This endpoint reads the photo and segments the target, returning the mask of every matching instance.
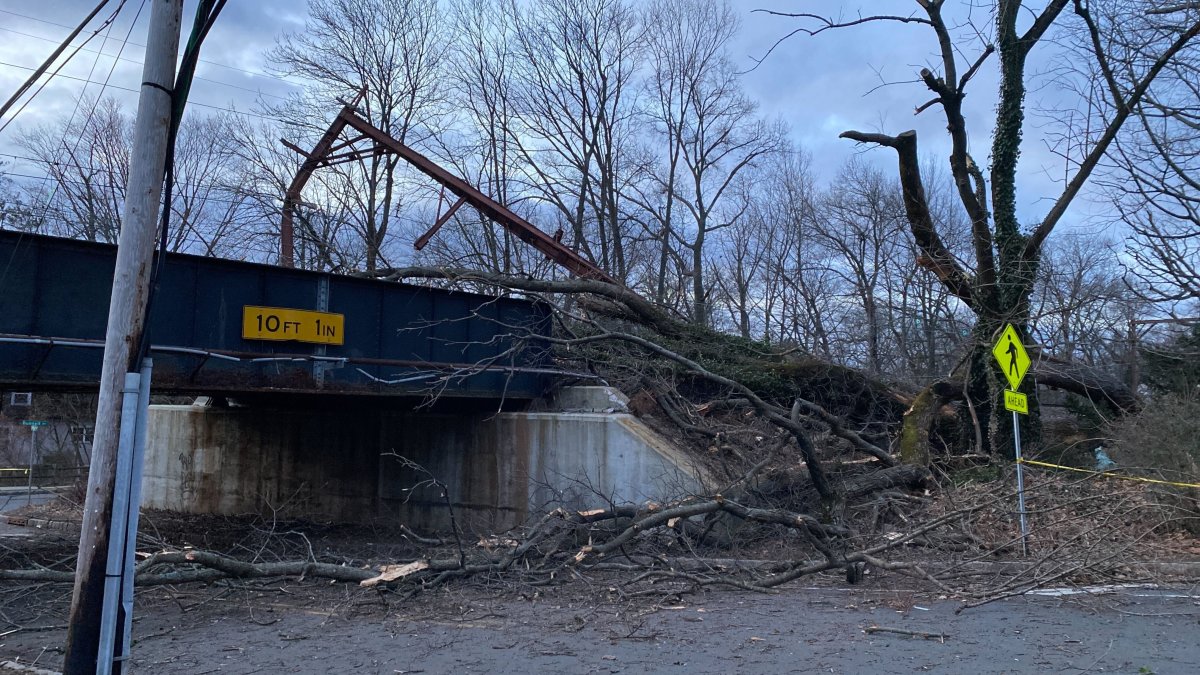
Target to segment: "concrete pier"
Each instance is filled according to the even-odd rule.
[[[384,519],[425,530],[448,530],[451,505],[461,527],[482,532],[508,529],[557,506],[584,510],[619,503],[661,501],[703,491],[702,477],[682,453],[626,411],[619,392],[595,386],[565,393],[549,404],[569,403],[571,412],[429,413],[375,409],[323,410],[213,408],[198,406],[151,406],[144,485],[144,506],[188,512],[226,514],[260,513],[343,521]]]

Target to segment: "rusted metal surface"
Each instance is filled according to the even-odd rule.
[[[549,309],[539,303],[193,256],[168,255],[148,324],[155,363],[155,392],[210,393],[278,392],[420,396],[432,392],[451,398],[529,398],[539,395],[545,384],[548,352],[539,339],[549,330]],[[3,291],[0,295],[0,388],[92,389],[98,381],[115,246],[0,231],[0,255]],[[345,315],[345,342],[341,345],[313,345],[297,342],[267,342],[242,339],[242,308],[247,305],[330,311]],[[327,286],[327,307],[322,307],[321,285]]]
[[[429,230],[423,234],[415,241],[414,246],[417,250],[422,250],[433,237],[465,202],[465,198],[459,198],[445,213],[441,215]]]
[[[280,255],[279,264],[284,267],[294,267],[294,229],[293,220],[295,207],[302,191],[313,173],[327,156],[345,125],[339,118],[335,120],[318,142],[312,152],[307,154],[305,159],[285,193],[282,211],[280,234]],[[294,146],[288,145],[297,151],[303,152]]]
[[[447,220],[462,202],[469,203],[486,216],[578,277],[618,283],[600,268],[564,244],[556,237],[547,234],[462,179],[368,122],[357,114],[352,104],[348,104],[338,114],[311,153],[298,152],[306,156],[285,196],[283,218],[281,226],[281,263],[291,266],[294,234],[292,223],[294,206],[299,200],[302,189],[317,168],[335,163],[386,153],[396,155],[458,196],[460,201],[442,218]],[[373,145],[368,149],[334,156],[330,153],[349,147],[359,140],[371,140]],[[334,142],[348,126],[362,134],[335,146]],[[441,220],[415,243],[419,251],[445,221]]]

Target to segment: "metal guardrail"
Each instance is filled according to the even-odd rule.
[[[45,465],[41,466],[35,465],[33,469],[33,485],[68,485],[87,476],[88,466],[68,467]],[[30,483],[29,467],[0,467],[0,487],[25,487]]]

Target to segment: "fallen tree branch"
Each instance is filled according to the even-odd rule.
[[[325,578],[346,582],[360,582],[376,576],[375,571],[333,564],[304,561],[264,563],[251,563],[211,552],[191,550],[180,552],[162,552],[154,554],[136,567],[135,585],[144,586],[199,582],[210,582],[225,578],[241,579],[292,576]],[[74,572],[48,569],[31,569],[27,570],[0,570],[0,580],[29,581],[59,583],[74,583]],[[193,565],[195,568],[162,573],[148,572],[151,568],[161,565]]]
[[[617,302],[641,323],[665,335],[678,336],[687,332],[687,324],[671,317],[652,303],[628,288],[596,280],[578,278],[550,280],[502,274],[467,268],[413,266],[401,268],[386,268],[356,275],[385,280],[400,281],[408,279],[440,279],[457,282],[478,283],[534,293],[579,294],[592,294]]]
[[[874,625],[863,628],[864,633],[870,634],[879,633],[888,633],[904,635],[929,639],[935,639],[944,642],[950,636],[942,633],[935,633]]]
[[[871,472],[864,475],[842,481],[839,486],[845,499],[852,499],[879,491],[895,488],[916,489],[923,489],[931,477],[930,472],[924,467],[913,465],[899,465]]]
[[[779,352],[747,350],[744,343],[728,343],[732,338],[676,318],[630,289],[600,281],[578,278],[555,280],[529,278],[463,268],[437,267],[407,267],[386,269],[363,275],[386,280],[433,279],[489,285],[532,293],[559,294],[599,298],[603,301],[579,303],[593,314],[610,316],[639,324],[681,346],[686,346],[688,354],[711,342],[708,351],[726,349],[731,352],[733,366],[728,367],[700,366],[705,357],[698,353],[689,358],[679,350],[638,338],[663,350],[659,355],[679,363],[679,358],[687,358],[689,364],[700,367],[692,371],[710,380],[715,376],[729,382],[737,382],[736,370],[749,366],[795,386],[811,375],[812,364],[817,364],[821,370],[839,371],[842,379],[852,378],[859,381],[856,385],[881,400],[886,399],[897,415],[907,406],[900,395],[883,383],[871,380],[858,371],[809,358],[803,363],[784,362]],[[793,392],[789,397],[799,400],[803,413],[828,427],[833,434],[847,441],[858,451],[872,455],[889,467],[896,463],[885,448],[865,435],[848,428],[843,420],[816,401]],[[572,336],[558,344],[585,343],[591,336]],[[620,339],[633,334],[612,332],[609,336]],[[595,323],[582,317],[572,317],[597,327]],[[796,375],[788,375],[791,370],[800,370]],[[757,397],[766,396],[761,392],[755,392]]]
[[[1137,396],[1125,383],[1098,369],[1087,365],[1052,357],[1043,353],[1039,355],[1030,372],[1038,384],[1058,388],[1084,397],[1094,402],[1106,402],[1117,411],[1125,413],[1136,411],[1140,406]]]
[[[693,373],[738,393],[763,417],[792,434],[809,469],[809,474],[816,489],[824,500],[833,503],[837,498],[807,432],[799,422],[798,416],[801,410],[806,411],[821,421],[826,422],[832,433],[849,441],[855,448],[872,455],[888,466],[894,466],[896,462],[887,451],[868,442],[859,435],[840,424],[829,424],[829,420],[837,420],[814,403],[797,397],[790,413],[785,413],[782,409],[767,402],[754,391],[740,382],[710,371],[695,361],[640,336],[629,333],[599,329],[597,334],[572,338],[546,338],[549,342],[569,346],[574,346],[603,341],[622,341],[632,343],[654,354],[679,364]]]

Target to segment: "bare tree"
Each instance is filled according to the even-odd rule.
[[[651,179],[639,202],[654,221],[651,233],[658,245],[657,267],[653,284],[653,296],[658,303],[666,302],[669,269],[674,261],[686,268],[677,251],[677,234],[684,217],[677,206],[677,183],[681,177],[683,143],[681,121],[688,115],[692,102],[687,93],[697,73],[706,73],[722,59],[727,43],[737,34],[738,22],[727,2],[674,2],[655,0],[647,5],[643,19],[649,27],[646,51],[650,67],[644,86],[647,91],[644,103],[648,117],[655,122],[657,139],[647,167]]]
[[[80,108],[90,110],[87,115],[55,121],[27,132],[17,140],[47,175],[47,194],[25,209],[26,218],[40,218],[46,231],[70,237],[112,243],[116,240],[129,168],[132,119],[113,98],[84,103]],[[211,255],[242,254],[246,217],[244,192],[237,187],[240,167],[230,116],[186,117],[180,127],[174,152],[171,218],[167,241],[169,251]]]
[[[822,358],[890,375],[928,381],[943,374],[963,340],[965,326],[960,308],[943,286],[923,273],[916,262],[920,254],[906,230],[899,186],[858,158],[849,161],[825,191],[817,191],[808,173],[806,155],[795,150],[779,156],[751,175],[750,203],[742,220],[726,232],[712,274],[719,291],[719,305],[742,336],[761,336],[769,342],[792,344]],[[935,179],[929,195],[935,218],[947,232],[960,230],[942,181]]]
[[[1146,304],[1129,295],[1117,258],[1115,244],[1089,236],[1068,236],[1047,246],[1039,271],[1042,277],[1032,298],[1031,315],[1031,329],[1044,349],[1053,356],[1080,362],[1090,366],[1112,366],[1125,364],[1125,338],[1129,320],[1138,314],[1139,305]]]
[[[464,124],[463,138],[452,153],[444,153],[461,174],[475,177],[473,183],[491,197],[506,206],[511,206],[514,171],[511,160],[515,155],[507,132],[513,120],[511,93],[512,54],[508,42],[513,39],[513,18],[502,4],[491,0],[457,0],[452,3],[455,39],[447,69],[456,93],[455,100]],[[451,225],[458,226],[459,236],[453,238],[456,250],[464,249],[462,258],[451,253],[444,258],[472,261],[481,268],[510,274],[518,269],[515,258],[519,247],[510,232],[473,213],[456,217]],[[437,243],[448,241],[449,237],[441,236]]]
[[[891,322],[886,306],[880,307],[885,276],[900,266],[898,255],[903,249],[903,210],[898,187],[884,177],[883,172],[862,162],[859,158],[852,158],[841,170],[822,200],[814,232],[823,248],[831,254],[827,259],[834,274],[841,278],[861,313],[861,330],[857,332],[863,336],[864,356],[862,363],[869,372],[878,374],[885,370],[884,355],[885,326]]]
[[[783,127],[757,118],[756,105],[743,94],[737,72],[726,51],[739,23],[727,2],[714,3],[692,0],[685,2],[662,2],[652,5],[648,17],[654,25],[647,35],[652,62],[647,110],[662,137],[662,156],[650,175],[655,189],[668,197],[657,203],[642,200],[643,209],[663,209],[656,217],[660,227],[659,288],[664,288],[669,245],[680,246],[689,266],[683,273],[690,277],[691,319],[699,325],[711,322],[710,289],[706,273],[706,243],[714,233],[735,223],[745,210],[745,200],[736,200],[736,183],[741,172],[782,147]],[[682,218],[676,216],[676,209],[683,211]]]
[[[172,225],[168,245],[171,251],[193,253],[207,256],[246,257],[248,253],[246,228],[250,225],[245,207],[248,197],[240,187],[241,161],[233,134],[232,116],[220,115],[188,119],[181,125],[175,145],[172,203]]]
[[[62,236],[112,243],[116,241],[129,170],[130,120],[114,98],[82,101],[80,107],[92,111],[87,115],[43,124],[20,135],[16,141],[49,176],[48,195],[34,198],[44,206],[49,231]]]
[[[237,241],[242,257],[268,262],[277,262],[279,253],[279,231],[284,195],[295,173],[295,153],[278,143],[279,127],[271,120],[232,116],[230,120],[231,151],[237,160],[228,189],[242,202],[240,231]],[[306,192],[294,211],[295,264],[298,268],[325,271],[351,271],[361,269],[365,260],[365,246],[351,222],[352,216],[341,208],[352,199],[332,193],[334,189],[354,189],[352,185],[338,178],[322,182],[324,172],[317,172],[312,180],[316,187]]]
[[[632,109],[633,83],[643,28],[627,0],[539,0],[522,7],[511,0],[503,0],[514,22],[512,48],[514,124],[508,129],[509,139],[523,163],[526,195],[549,206],[572,246],[594,260],[617,279],[625,280],[630,268],[627,247],[632,235],[626,221],[622,189],[632,169],[625,159],[629,135],[633,132]]]
[[[499,0],[455,0],[450,4],[453,40],[447,64],[448,87],[452,94],[454,117],[449,132],[439,140],[438,157],[491,198],[537,223],[540,219],[531,196],[538,193],[526,189],[524,161],[512,131],[520,124],[515,112],[519,53],[516,47],[517,18],[514,6]],[[510,232],[471,208],[455,210],[454,215],[417,255],[416,259],[457,266],[465,265],[502,273],[553,274],[552,263],[526,246]],[[426,219],[414,223],[413,237],[417,237],[451,207],[453,197],[440,194]]]
[[[0,228],[8,229],[34,231],[39,230],[44,219],[34,214],[28,204],[26,196],[16,183],[7,174],[7,163],[0,161]]]
[[[767,256],[770,246],[771,229],[765,221],[750,216],[748,206],[746,215],[735,223],[727,232],[723,246],[713,258],[708,275],[713,280],[718,292],[713,299],[714,310],[723,309],[729,316],[734,328],[743,338],[750,339],[755,335],[762,333],[763,304],[764,300],[762,285],[769,261]],[[749,194],[742,194],[739,199],[750,201],[753,197]],[[714,320],[714,327],[724,327],[719,320]],[[743,191],[748,192],[748,186],[744,186]]]
[[[312,143],[323,132],[328,112],[337,108],[337,98],[352,98],[358,91],[366,91],[360,106],[365,120],[408,145],[425,141],[440,121],[445,97],[441,81],[448,40],[438,2],[431,0],[379,3],[368,0],[310,0],[305,30],[284,36],[268,56],[280,73],[305,79],[309,87],[280,106],[266,106],[270,114],[280,118],[294,130],[306,133],[299,141]],[[400,200],[396,156],[370,153],[356,162],[321,171],[309,192],[323,189],[338,206],[340,215],[358,234],[363,244],[365,269],[372,270],[381,264],[389,229],[397,217]]]
[[[917,110],[942,109],[952,145],[950,167],[961,203],[971,224],[972,261],[965,265],[952,254],[930,212],[921,176],[915,131],[895,135],[847,131],[841,136],[860,142],[876,144],[896,149],[909,226],[922,252],[922,263],[953,293],[971,308],[977,319],[973,335],[974,349],[969,363],[969,397],[982,419],[987,419],[991,447],[1004,447],[998,439],[1006,433],[1005,417],[995,404],[1004,385],[997,371],[990,366],[988,349],[997,330],[1008,321],[1024,328],[1029,323],[1030,301],[1043,246],[1156,78],[1200,32],[1200,9],[1188,4],[1169,9],[1171,29],[1142,33],[1155,44],[1149,58],[1126,62],[1130,68],[1117,68],[1102,37],[1107,30],[1121,27],[1099,23],[1089,1],[1051,0],[1039,9],[1027,8],[1022,0],[997,0],[990,4],[994,24],[990,30],[968,30],[969,39],[959,42],[943,14],[944,0],[918,0],[919,13],[910,15],[870,15],[843,22],[806,13],[789,15],[805,20],[810,34],[872,22],[918,25],[928,31],[936,46],[938,67],[921,69],[919,79],[933,96]],[[1074,143],[1068,179],[1045,215],[1030,229],[1022,229],[1017,214],[1017,165],[1026,124],[1025,109],[1030,54],[1056,26],[1068,22],[1069,7],[1087,38],[1085,57],[1094,59],[1106,83],[1107,108],[1095,110],[1096,130]],[[994,53],[1000,74],[988,174],[972,156],[962,104],[967,85]],[[1134,11],[1123,16],[1130,21],[1146,14]]]
[[[1200,185],[1200,63],[1194,49],[1188,49],[1167,63],[1138,106],[1132,106],[1133,119],[1115,139],[1109,156],[1115,168],[1101,179],[1121,220],[1134,232],[1127,250],[1132,263],[1128,268],[1134,292],[1166,305],[1200,304]],[[1135,42],[1129,38],[1138,36],[1113,31],[1108,38],[1123,47],[1123,58],[1116,71],[1123,74],[1151,57],[1158,41]],[[1180,25],[1172,13],[1155,13],[1147,17],[1152,21],[1161,16],[1155,30],[1168,35]]]
[[[893,361],[888,374],[927,384],[941,378],[955,366],[971,328],[970,311],[933,276],[927,273],[920,265],[922,252],[909,232],[902,232],[895,253],[896,258],[883,277],[883,300],[887,307],[888,318],[885,329],[890,336],[889,358]],[[931,159],[923,165],[931,217],[949,242],[966,242],[968,228],[954,192],[954,187],[945,170]],[[954,251],[961,259],[963,251]]]
[[[817,214],[818,192],[812,175],[808,156],[798,149],[773,156],[755,176],[756,194],[745,217],[762,231],[756,238],[766,260],[762,273],[762,334],[766,342],[795,345],[812,354],[828,359],[834,359],[833,347],[837,280],[826,265],[822,263],[814,230]]]

